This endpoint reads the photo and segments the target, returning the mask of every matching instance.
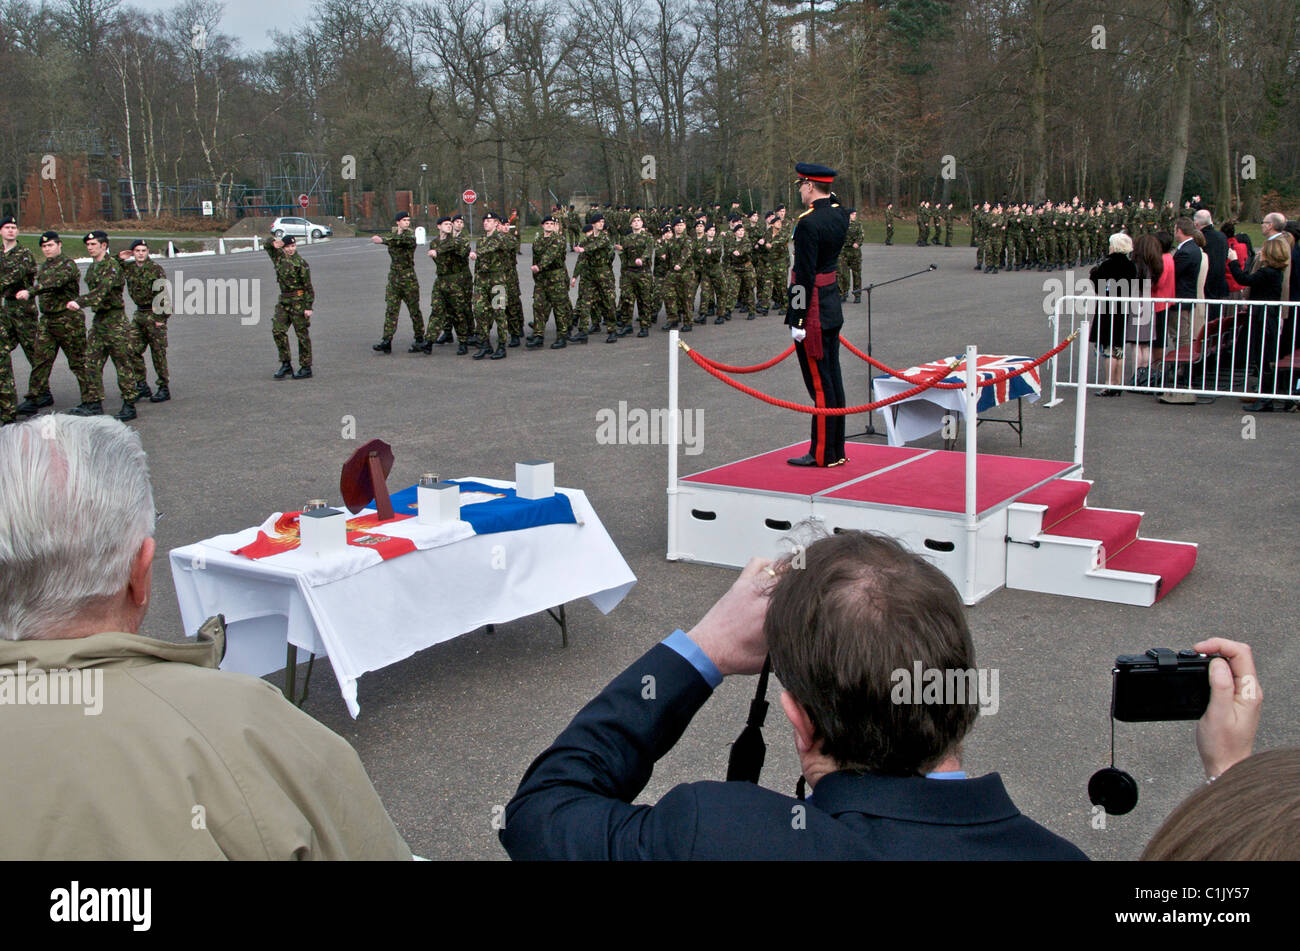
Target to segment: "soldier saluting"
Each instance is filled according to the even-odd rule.
[[[401,307],[405,302],[413,327],[415,339],[408,352],[432,352],[432,342],[426,344],[424,337],[424,322],[419,303],[419,289],[414,260],[417,242],[410,230],[411,220],[410,214],[404,211],[396,214],[393,232],[386,236],[372,235],[372,243],[386,245],[390,256],[390,267],[385,295],[385,311],[382,340],[371,347],[377,352],[392,354],[391,341],[396,329]]]
[[[794,259],[786,324],[790,326],[806,387],[816,407],[833,408],[846,406],[839,362],[839,332],[843,322],[840,293],[836,278],[838,259],[849,227],[848,215],[829,191],[837,172],[822,165],[800,163],[795,166],[799,196],[807,210],[800,215],[793,234]],[[788,460],[790,465],[830,467],[845,464],[844,417],[815,414],[811,422],[811,447],[806,455]]]
[[[309,329],[314,301],[314,291],[307,262],[297,254],[296,241],[292,235],[281,239],[275,239],[265,247],[275,269],[280,292],[272,323],[272,333],[282,363],[274,378],[281,379],[292,374],[294,379],[312,378],[312,355]],[[292,326],[298,339],[300,368],[297,372],[293,371],[287,331]]]

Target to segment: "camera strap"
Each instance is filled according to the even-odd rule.
[[[769,704],[766,697],[771,669],[770,655],[765,659],[759,678],[754,698],[751,702],[746,725],[732,747],[728,762],[727,781],[745,781],[757,784],[765,758],[765,743],[762,736],[762,729]]]

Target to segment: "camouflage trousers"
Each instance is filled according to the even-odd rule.
[[[665,273],[662,292],[666,315],[666,320],[669,326],[679,322],[686,322],[692,319],[689,312],[686,298],[687,290],[687,272],[671,270]]]
[[[16,419],[17,396],[10,355],[13,344],[10,337],[7,323],[0,319],[0,424],[12,422]]]
[[[612,273],[605,272],[596,275],[584,274],[579,283],[578,303],[576,309],[578,326],[582,332],[601,326],[602,322],[606,330],[615,330],[617,318],[614,295],[614,285]]]
[[[1048,266],[1054,266],[1059,263],[1057,251],[1058,246],[1055,235],[1051,233],[1047,233],[1043,235],[1042,259]]]
[[[100,402],[103,398],[103,368],[111,356],[117,378],[119,392],[124,402],[134,402],[137,397],[137,378],[134,371],[132,350],[133,332],[123,310],[94,314],[88,334],[86,360],[86,373],[91,392],[89,402]]]
[[[733,302],[738,307],[743,310],[752,312],[755,293],[755,274],[752,264],[746,263],[743,267],[731,267],[731,279],[735,297],[729,297],[729,304]]]
[[[140,382],[147,382],[147,374],[143,356],[146,350],[150,352],[158,386],[168,386],[169,378],[167,360],[167,315],[156,315],[146,309],[137,309],[131,324],[131,348],[133,373]]]
[[[520,287],[517,272],[513,272],[507,280],[507,304],[506,313],[508,330],[511,336],[519,336],[523,335],[524,317]]]
[[[717,313],[723,313],[727,309],[724,305],[726,287],[724,283],[721,267],[716,266],[700,270],[700,311],[705,313],[710,306],[714,307]]]
[[[309,332],[310,318],[304,314],[304,309],[299,301],[291,299],[287,302],[283,298],[276,305],[272,322],[272,333],[281,363],[292,363],[288,335],[289,326],[293,326],[298,342],[300,368],[310,368],[312,364],[312,350]]]
[[[424,322],[420,307],[418,279],[413,271],[390,271],[385,294],[385,310],[383,336],[384,340],[391,340],[396,331],[401,305],[406,304],[411,320],[416,340],[424,340]]]
[[[469,272],[441,275],[436,279],[431,292],[427,333],[431,339],[449,329],[453,329],[458,342],[465,342],[471,333],[472,304],[472,280]]]
[[[36,356],[30,377],[29,394],[40,396],[48,392],[50,375],[59,351],[63,351],[70,369],[78,381],[82,403],[90,402],[91,389],[86,371],[87,335],[83,313],[79,311],[67,311],[53,315],[42,315],[39,322],[35,346]]]
[[[544,336],[550,314],[554,311],[557,338],[567,336],[572,322],[573,309],[569,294],[569,282],[565,268],[554,268],[548,271],[537,274],[535,278],[532,302],[533,318],[530,326],[534,336]]]
[[[698,271],[693,268],[683,270],[683,279],[682,294],[685,305],[685,313],[688,320],[697,313],[695,303],[700,284]]]
[[[841,252],[837,272],[837,281],[842,298],[852,290],[860,293],[862,289],[861,269],[862,259],[860,251],[854,252],[852,248]],[[760,293],[760,300],[764,299]]]
[[[987,246],[985,268],[991,267],[1002,268],[1004,264],[1003,260],[1005,236],[999,233],[989,235]]]
[[[894,225],[892,221],[886,223],[886,234],[885,241],[887,244],[892,243],[894,232]]]
[[[34,367],[36,362],[36,341],[39,322],[35,307],[17,301],[2,301],[0,305],[0,328],[6,329],[9,342],[8,346],[12,349],[21,348],[29,364]],[[40,394],[28,392],[27,397],[34,397]]]
[[[492,328],[496,326],[499,345],[504,345],[508,331],[507,309],[509,304],[509,292],[504,278],[492,280],[485,276],[475,284],[473,311],[474,319],[474,332],[481,340],[484,346],[489,345]]]
[[[789,279],[789,264],[788,255],[783,252],[769,266],[769,299],[773,307],[784,308],[787,299]]]
[[[620,290],[619,311],[619,323],[630,324],[633,316],[633,306],[637,308],[638,325],[643,329],[651,324],[657,312],[652,275],[644,270],[639,271],[625,270],[622,274],[622,285]]]

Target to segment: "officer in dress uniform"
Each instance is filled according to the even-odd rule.
[[[799,197],[807,209],[799,217],[793,234],[794,258],[786,323],[790,326],[800,366],[808,392],[816,406],[830,408],[846,406],[839,362],[839,332],[843,322],[840,293],[836,280],[838,260],[849,226],[848,214],[829,191],[837,171],[820,165],[799,162],[795,167]],[[787,460],[791,465],[828,467],[845,464],[844,416],[813,415],[811,425],[811,442],[808,454]]]

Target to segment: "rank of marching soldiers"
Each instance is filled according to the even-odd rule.
[[[673,413],[667,408],[646,409],[638,407],[629,407],[626,401],[620,401],[617,408],[605,407],[596,412],[597,423],[596,438],[599,445],[668,445],[673,439]],[[703,429],[703,409],[677,410],[676,427],[676,443],[683,446],[686,455],[699,455],[702,451]]]
[[[152,286],[154,294],[152,307],[155,313],[166,313],[169,301],[173,306],[170,312],[172,316],[239,316],[242,326],[258,325],[260,318],[261,278],[198,279],[193,277],[186,280],[182,270],[177,269],[172,279],[157,279]]]

